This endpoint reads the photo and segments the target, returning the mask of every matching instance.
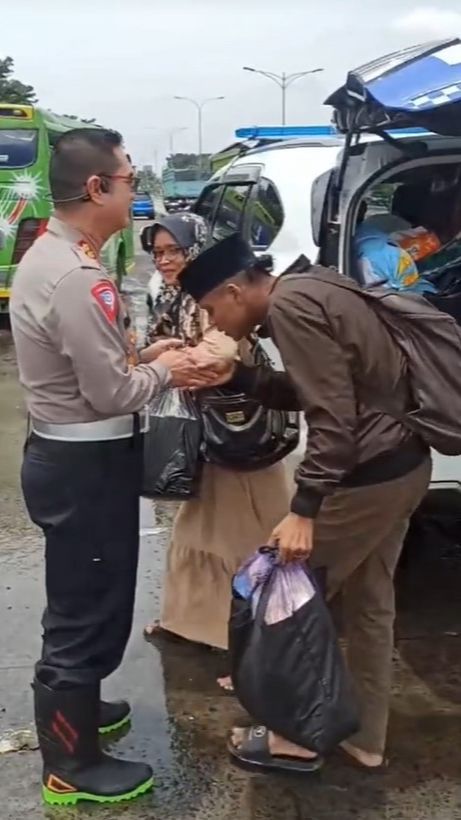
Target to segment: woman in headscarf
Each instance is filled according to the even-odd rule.
[[[204,465],[199,498],[185,502],[181,505],[175,521],[168,554],[161,619],[145,628],[146,635],[155,638],[176,638],[221,649],[227,649],[232,576],[244,560],[267,540],[274,527],[289,510],[289,494],[283,462],[257,471],[241,473],[209,463]],[[208,242],[209,234],[205,219],[190,213],[181,213],[164,217],[144,232],[143,248],[152,252],[156,268],[161,278],[158,288],[150,294],[151,317],[148,324],[146,344],[151,345],[160,339],[171,338],[179,339],[186,345],[204,347],[216,357],[226,360],[235,358],[239,352],[233,340],[209,326],[206,315],[191,297],[182,293],[177,283],[179,275],[186,265],[198,255]],[[221,687],[231,691],[230,678],[219,679]]]

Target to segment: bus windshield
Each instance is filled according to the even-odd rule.
[[[24,168],[31,165],[35,162],[37,156],[38,134],[37,130],[33,129],[14,129],[12,130],[0,129],[0,169],[7,168]]]

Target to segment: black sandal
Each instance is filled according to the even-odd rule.
[[[254,726],[244,730],[246,734],[239,748],[235,747],[230,737],[227,746],[232,761],[241,767],[250,771],[289,773],[302,775],[316,773],[323,765],[323,758],[319,756],[310,759],[298,757],[272,755],[269,748],[269,730],[263,726]]]

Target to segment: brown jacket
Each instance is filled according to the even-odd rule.
[[[427,447],[397,421],[378,410],[376,397],[393,393],[403,410],[410,406],[405,359],[386,328],[365,301],[352,291],[334,286],[334,280],[341,275],[317,266],[306,272],[281,276],[274,288],[267,320],[267,330],[279,351],[287,373],[276,373],[266,368],[238,368],[236,383],[267,406],[304,410],[309,432],[306,453],[296,475],[298,490],[292,503],[292,511],[307,516],[317,515],[323,497],[334,492],[341,486],[356,486],[378,483],[399,477],[414,468],[426,457]]]

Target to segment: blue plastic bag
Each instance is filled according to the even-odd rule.
[[[357,704],[329,612],[314,575],[306,565],[300,563],[280,565],[273,551],[262,549],[246,562],[233,579],[233,596],[229,635],[232,677],[236,695],[253,720],[292,742],[321,754],[328,753],[343,740],[357,731],[359,727]]]

